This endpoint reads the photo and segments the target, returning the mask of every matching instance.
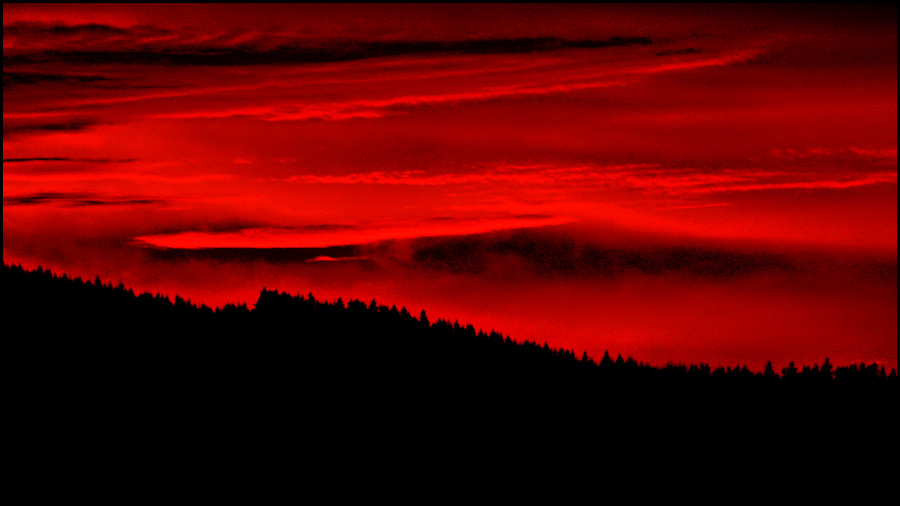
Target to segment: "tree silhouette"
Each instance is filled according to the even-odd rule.
[[[225,397],[238,392],[288,400],[300,395],[326,395],[346,404],[361,398],[396,398],[410,405],[425,399],[463,398],[491,405],[500,398],[529,407],[539,398],[570,406],[592,406],[591,416],[601,416],[611,405],[650,399],[703,399],[703,406],[718,406],[725,399],[750,403],[754,397],[791,406],[802,400],[817,402],[828,395],[832,406],[840,403],[836,398],[887,405],[896,393],[896,373],[874,363],[834,367],[827,357],[822,365],[804,366],[799,373],[793,361],[777,375],[771,360],[759,374],[742,365],[712,368],[709,364],[674,364],[658,368],[618,354],[614,361],[607,350],[598,364],[583,350],[580,360],[574,351],[528,341],[518,342],[493,330],[487,333],[471,325],[439,319],[432,323],[423,309],[417,320],[406,309],[355,300],[330,302],[263,288],[252,309],[245,303],[230,303],[214,310],[174,295],[134,293],[119,282],[118,286],[56,276],[43,268],[32,271],[4,265],[3,282],[11,328],[28,328],[29,339],[43,344],[43,356],[34,355],[30,365],[44,374],[45,389],[70,387],[88,391],[93,387],[120,397],[148,391],[186,403],[204,391]],[[115,379],[98,388],[91,375]]]

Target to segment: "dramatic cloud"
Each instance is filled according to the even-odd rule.
[[[598,49],[616,47],[645,46],[654,44],[650,38],[640,36],[569,40],[554,37],[499,39],[392,41],[363,41],[345,40],[311,43],[300,34],[274,36],[260,31],[235,31],[225,34],[204,34],[190,29],[177,32],[150,26],[119,27],[99,24],[72,25],[18,22],[4,26],[4,66],[54,62],[75,63],[89,65],[109,64],[242,66],[247,65],[277,65],[339,62],[388,57],[465,54],[476,55],[533,53],[569,49]]]
[[[143,198],[102,196],[94,194],[72,193],[38,193],[25,195],[3,196],[3,206],[43,205],[48,204],[56,204],[66,206],[96,206],[119,205],[126,206],[160,204],[162,200]]]
[[[36,157],[34,158],[15,158],[3,159],[3,163],[17,163],[40,162],[70,161],[72,161],[68,158],[56,157]]]
[[[99,75],[59,74],[31,72],[4,72],[3,77],[3,89],[6,90],[15,86],[23,86],[39,84],[50,84],[57,85],[61,84],[73,86],[82,86],[87,85],[102,86],[107,85],[115,80]]]
[[[788,274],[801,268],[801,262],[789,256],[769,253],[749,253],[730,250],[692,247],[601,247],[579,241],[571,236],[518,231],[500,236],[486,235],[449,238],[419,239],[411,247],[412,252],[407,261],[416,266],[450,271],[489,275],[493,272],[503,272],[497,265],[505,264],[519,265],[531,275],[552,276],[601,276],[610,277],[631,274],[659,275],[664,274],[680,274],[706,278],[726,279],[764,272]]]
[[[458,220],[412,223],[400,223],[367,228],[360,227],[350,230],[304,230],[261,228],[222,233],[196,232],[185,232],[135,237],[136,240],[156,247],[182,249],[238,248],[323,248],[367,244],[388,240],[454,235],[476,234],[499,230],[549,226],[572,222],[572,218],[558,217],[515,217],[503,219],[483,220]]]
[[[565,345],[601,353],[605,345],[658,358],[714,356],[714,361],[822,358],[821,354],[896,360],[897,100],[896,6],[890,5],[438,4],[398,5],[4,4],[3,259],[93,278],[97,274],[140,288],[187,296],[211,304],[252,301],[262,284],[292,291],[386,299],[539,339],[565,333]]]
[[[320,248],[214,248],[192,249],[177,249],[150,247],[143,248],[140,252],[153,262],[179,263],[188,262],[243,263],[262,262],[275,265],[338,261],[363,263],[372,261],[367,256],[360,256],[360,246],[335,246]]]
[[[135,159],[84,159],[86,158],[77,159],[58,157],[35,157],[33,158],[15,158],[3,159],[3,163],[21,163],[44,162],[61,162],[84,163],[98,164],[113,163],[128,163],[136,161]]]
[[[3,133],[3,138],[20,134],[35,133],[75,132],[84,130],[96,124],[96,122],[85,120],[75,120],[66,122],[40,123],[8,124],[4,120]]]
[[[492,171],[473,174],[454,174],[426,175],[423,171],[381,172],[335,176],[299,175],[289,177],[286,182],[308,184],[356,184],[425,186],[501,184],[563,186],[576,185],[583,189],[590,187],[605,188],[624,188],[675,195],[795,189],[843,189],[882,183],[896,184],[897,172],[881,172],[845,177],[840,180],[823,179],[817,174],[793,174],[781,171],[740,170],[722,169],[716,172],[706,170],[668,169],[651,163],[621,166],[595,166],[561,167],[545,166],[528,168],[512,167],[499,167]]]
[[[756,50],[747,50],[712,58],[658,65],[643,65],[614,69],[585,71],[577,67],[571,71],[557,73],[552,83],[520,82],[484,87],[470,91],[440,94],[395,96],[388,98],[316,103],[299,107],[292,103],[284,103],[271,107],[244,107],[237,109],[222,109],[193,112],[166,113],[154,115],[155,119],[225,118],[234,116],[264,119],[268,121],[339,120],[382,117],[394,109],[472,101],[524,98],[531,96],[564,93],[627,85],[634,82],[617,76],[642,75],[716,67],[746,61],[758,54]]]

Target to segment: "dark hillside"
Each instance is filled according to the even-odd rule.
[[[858,443],[882,445],[895,439],[890,430],[896,399],[896,372],[865,364],[834,367],[831,363],[781,371],[750,372],[746,367],[711,368],[706,364],[653,367],[620,357],[591,358],[529,342],[518,343],[498,333],[485,333],[468,326],[409,314],[405,309],[358,301],[323,301],[263,289],[254,307],[231,305],[215,310],[159,295],[136,294],[123,287],[3,266],[4,314],[13,351],[16,389],[38,424],[87,423],[114,419],[113,427],[217,427],[223,423],[284,428],[284,424],[327,432],[376,427],[419,433],[452,430],[474,430],[483,437],[502,427],[532,431],[553,428],[577,434],[609,434],[606,444],[699,444],[714,452],[720,438],[741,438],[741,445],[783,443],[814,447],[851,433]]]

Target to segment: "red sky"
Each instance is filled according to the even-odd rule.
[[[897,95],[896,8],[883,6],[504,6],[306,6],[4,5],[3,261],[124,282],[139,289],[183,294],[198,302],[252,301],[261,286],[296,292],[380,300],[528,338],[600,356],[605,349],[654,363],[695,361],[760,367],[766,362],[877,361],[896,366]]]

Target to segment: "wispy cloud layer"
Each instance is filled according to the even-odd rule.
[[[158,199],[121,196],[115,196],[86,193],[36,193],[23,195],[3,196],[3,206],[61,205],[77,207],[118,205],[122,206],[149,205],[159,204],[165,202]]]
[[[499,326],[524,338],[566,335],[566,346],[601,342],[660,358],[717,356],[723,363],[754,356],[760,367],[773,357],[822,361],[825,349],[896,362],[897,98],[896,6],[879,5],[457,4],[97,4],[3,4],[3,260],[110,280],[216,304],[254,299],[260,287],[383,300]]]
[[[552,37],[507,39],[487,38],[463,40],[375,41],[342,40],[323,42],[304,39],[300,33],[275,34],[253,30],[233,31],[229,33],[205,33],[194,30],[171,30],[150,26],[119,27],[99,24],[72,25],[19,22],[4,26],[4,64],[16,65],[57,61],[94,65],[102,64],[203,65],[226,66],[300,64],[338,62],[375,58],[445,54],[516,54],[542,52],[566,49],[594,49],[651,45],[654,41],[644,36],[615,36],[610,38],[570,40]]]
[[[286,178],[286,182],[304,184],[442,186],[451,185],[485,185],[508,184],[544,188],[556,186],[603,189],[630,189],[648,193],[676,195],[799,189],[843,189],[876,184],[897,184],[897,173],[883,171],[864,173],[852,173],[840,176],[832,173],[793,173],[785,170],[733,169],[710,170],[671,168],[656,164],[633,164],[612,166],[595,166],[589,165],[569,167],[547,166],[525,167],[501,167],[477,173],[454,173],[430,175],[420,171],[375,172],[337,176],[297,175]]]
[[[501,219],[471,220],[450,220],[398,223],[356,228],[349,230],[326,230],[255,228],[231,232],[216,233],[193,231],[135,237],[137,241],[156,247],[180,249],[243,248],[317,248],[369,244],[381,241],[428,237],[478,234],[501,230],[550,226],[572,222],[573,218],[559,217],[512,217]]]
[[[755,50],[745,50],[721,56],[684,62],[630,66],[617,69],[585,70],[578,65],[570,71],[555,70],[553,82],[506,82],[501,85],[482,86],[462,92],[392,96],[387,98],[324,102],[301,105],[289,102],[267,107],[243,107],[235,109],[221,109],[187,112],[163,113],[152,116],[157,119],[175,118],[179,119],[243,117],[259,118],[268,121],[339,120],[382,117],[397,109],[463,102],[516,98],[583,91],[616,86],[625,86],[634,82],[634,76],[699,69],[726,65],[747,61],[759,53]]]
[[[780,7],[710,7],[698,16],[663,7],[581,6],[487,6],[353,7],[363,18],[322,6],[266,7],[284,13],[284,20],[262,15],[253,8],[220,6],[212,22],[201,6],[169,6],[180,18],[160,7],[74,7],[62,21],[51,9],[4,6],[4,191],[11,214],[70,207],[76,202],[133,203],[161,221],[181,219],[179,213],[191,213],[192,220],[245,219],[260,225],[273,242],[319,241],[294,227],[312,220],[395,222],[407,214],[429,219],[447,212],[457,221],[537,214],[617,221],[625,227],[688,231],[696,235],[738,234],[717,216],[742,213],[746,223],[760,210],[808,216],[796,199],[832,199],[831,206],[858,209],[844,214],[848,231],[874,198],[881,203],[887,226],[896,207],[889,199],[896,186],[896,71],[889,26],[874,22],[874,7],[859,27],[843,21],[860,17],[849,9],[784,8],[804,14],[779,18]],[[330,239],[345,243],[414,233],[390,227],[391,233],[371,230]],[[191,244],[192,235],[140,234],[150,244]],[[250,239],[235,233],[197,237],[198,244],[242,244]],[[191,205],[152,210],[130,195],[143,195]],[[509,226],[537,226],[515,217]],[[462,229],[480,230],[484,224],[467,223]],[[440,234],[460,232],[443,224]],[[665,212],[672,220],[652,224]]]

